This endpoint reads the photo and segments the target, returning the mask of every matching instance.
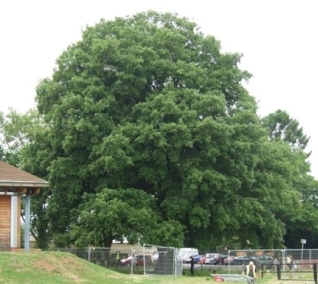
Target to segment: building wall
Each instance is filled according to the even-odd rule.
[[[10,196],[2,195],[4,196],[0,196],[0,250],[10,250],[10,239],[11,233],[10,235],[11,229],[11,196]]]

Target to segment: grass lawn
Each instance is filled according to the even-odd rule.
[[[97,284],[101,283],[114,284],[176,284],[197,284],[214,282],[213,277],[201,276],[197,275],[193,277],[187,276],[176,277],[160,276],[151,276],[123,274],[109,270],[81,259],[69,253],[55,252],[0,252],[0,283],[9,284],[17,283],[22,284],[59,284],[82,283],[88,283]],[[282,282],[266,276],[264,279],[258,279],[256,284],[268,284],[273,283],[278,284]],[[246,282],[237,282],[241,284]]]

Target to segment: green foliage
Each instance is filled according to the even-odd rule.
[[[30,172],[42,178],[47,179],[47,169],[50,159],[49,143],[47,141],[44,146],[42,141],[45,136],[47,127],[43,122],[37,110],[32,109],[22,114],[10,108],[7,114],[0,113],[0,131],[1,135],[0,146],[0,158],[12,165]],[[48,221],[45,208],[50,194],[50,189],[41,189],[41,193],[32,197],[31,207],[32,217],[31,232],[36,241],[39,248],[46,249],[51,236],[48,231]],[[22,219],[25,218],[21,212]],[[42,140],[40,138],[42,135]]]
[[[309,138],[303,134],[303,130],[299,125],[298,121],[292,118],[284,111],[279,110],[274,113],[267,116],[262,121],[269,132],[269,136],[274,144],[284,148],[284,150],[278,149],[271,158],[275,161],[276,168],[275,172],[279,173],[284,179],[280,181],[275,178],[275,183],[281,188],[283,188],[282,182],[286,184],[288,189],[281,197],[281,202],[275,204],[276,212],[275,217],[279,219],[283,222],[286,229],[284,239],[285,245],[290,248],[299,248],[299,239],[304,238],[308,238],[307,245],[314,248],[318,233],[317,226],[317,221],[318,215],[316,197],[318,193],[317,181],[310,175],[310,166],[307,160],[310,154],[306,153],[306,148]],[[279,162],[277,164],[277,157],[281,152]],[[293,199],[294,203],[290,203]],[[281,210],[276,210],[280,208],[281,206]],[[273,162],[269,165],[272,166]]]
[[[222,242],[232,247],[245,247],[247,238],[257,247],[283,247],[287,224],[296,228],[313,223],[316,212],[311,214],[310,223],[305,217],[316,205],[313,197],[316,192],[315,184],[309,177],[304,150],[308,140],[295,120],[289,121],[284,111],[260,120],[255,101],[240,84],[250,78],[250,73],[238,69],[241,54],[225,54],[221,52],[220,43],[213,37],[198,32],[196,24],[172,14],[160,14],[152,11],[111,21],[101,21],[83,32],[82,40],[68,47],[57,60],[57,66],[51,78],[44,79],[37,87],[38,109],[45,122],[45,126],[37,129],[30,144],[23,151],[23,161],[27,169],[49,179],[52,188],[40,197],[38,210],[43,219],[38,221],[39,231],[53,237],[56,245],[65,246],[73,243],[83,246],[90,244],[108,246],[113,239],[125,236],[133,243],[138,241],[170,245],[196,246],[202,248],[215,248]]]
[[[8,114],[3,114],[5,113],[0,112],[0,159],[14,166],[19,166],[19,162],[20,160],[19,155],[19,151],[23,145],[19,144],[19,138],[21,138],[20,132],[15,129],[18,128],[23,128],[23,124],[21,124],[21,119],[19,122],[19,116],[14,110],[10,109]],[[16,138],[18,135],[20,137]]]
[[[196,31],[196,24],[173,15],[149,12],[107,22],[103,21],[83,32],[83,40],[69,47],[57,61],[58,66],[51,79],[44,79],[37,89],[38,109],[50,126],[50,141],[54,157],[50,166],[50,181],[54,188],[48,211],[51,221],[52,231],[56,234],[63,234],[76,219],[78,212],[67,208],[80,208],[83,193],[94,194],[104,188],[122,189],[131,188],[142,190],[155,198],[157,219],[161,221],[161,237],[156,238],[164,243],[169,236],[180,234],[171,231],[171,223],[176,230],[182,226],[198,229],[210,227],[210,209],[214,202],[204,205],[215,175],[222,179],[222,174],[208,172],[219,154],[219,147],[209,147],[208,143],[218,144],[217,139],[226,140],[231,132],[222,121],[227,112],[235,112],[236,104],[245,93],[239,82],[249,78],[249,74],[238,69],[240,54],[221,54],[219,43],[211,36],[207,37]],[[195,183],[204,179],[205,194],[197,197],[196,191],[200,186]],[[200,160],[207,155],[212,160],[201,167]],[[205,150],[197,157],[201,147]],[[190,203],[200,201],[193,207]],[[106,227],[111,232],[115,230],[111,227]],[[183,242],[182,237],[175,242]],[[127,228],[125,235],[130,235]]]
[[[271,139],[280,139],[284,141],[289,143],[292,147],[296,147],[303,150],[305,149],[310,139],[303,133],[303,128],[300,127],[298,121],[290,117],[286,111],[278,110],[274,113],[270,114],[264,118],[263,117],[263,122],[267,129]]]
[[[108,189],[104,189],[96,194],[86,194],[83,196],[84,202],[75,211],[74,216],[78,216],[74,226],[70,229],[75,244],[79,246],[84,247],[89,245],[110,247],[113,239],[121,239],[124,235],[131,244],[142,242],[152,243],[158,239],[152,237],[160,225],[159,232],[167,238],[167,242],[171,243],[175,245],[181,245],[173,240],[173,235],[178,232],[177,227],[180,224],[171,224],[170,226],[177,225],[169,230],[169,222],[159,224],[158,216],[154,209],[156,206],[154,197],[141,190],[131,189],[116,190]],[[176,240],[180,239],[182,232],[181,227]]]

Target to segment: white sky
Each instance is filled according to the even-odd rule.
[[[318,179],[318,133],[315,129],[315,123],[318,119],[318,112],[314,103],[314,98],[317,93],[318,39],[318,1],[314,0],[297,1],[291,0],[209,0],[202,1],[130,0],[105,1],[99,0],[27,0],[0,1],[0,33],[1,37],[0,52],[0,111],[7,112],[10,106],[21,113],[35,106],[35,88],[41,78],[51,77],[55,61],[68,45],[81,39],[81,30],[98,22],[101,18],[112,19],[117,16],[126,16],[151,9],[161,12],[173,12],[189,18],[199,24],[202,32],[215,36],[221,43],[224,51],[244,53],[241,68],[253,73],[253,77],[246,87],[259,102],[259,114],[263,116],[279,109],[287,111],[291,116],[299,121],[306,134],[312,138],[307,149],[313,151],[310,161],[312,165],[312,174]]]

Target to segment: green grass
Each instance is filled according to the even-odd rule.
[[[101,283],[114,284],[176,284],[197,284],[214,282],[212,277],[204,275],[197,270],[194,277],[184,275],[180,277],[156,276],[132,275],[120,273],[110,270],[88,262],[73,255],[68,253],[56,252],[0,252],[0,283],[11,284],[17,283],[22,284],[59,284],[82,283],[88,283],[97,284]],[[258,279],[257,284],[280,283],[272,279],[266,277],[266,279]]]

